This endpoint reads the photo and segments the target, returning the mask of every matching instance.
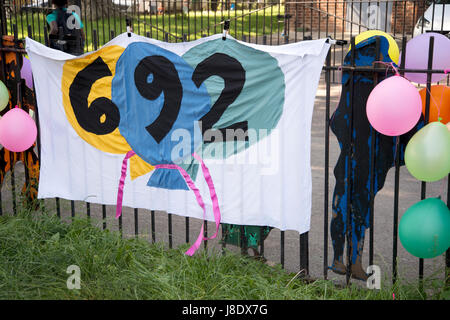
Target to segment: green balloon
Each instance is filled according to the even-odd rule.
[[[420,130],[412,137],[407,145],[405,152],[405,164],[411,174],[417,179],[422,181],[431,182],[439,180],[448,175],[450,171],[450,132],[445,125],[439,122],[431,122]]]
[[[430,198],[418,202],[409,208],[402,217],[399,224],[399,238],[404,248],[411,254],[420,258],[433,258],[442,254],[450,247],[450,211],[444,202],[436,198]]]
[[[8,105],[9,101],[9,92],[7,88],[3,82],[1,80],[0,83],[0,111],[1,111]]]

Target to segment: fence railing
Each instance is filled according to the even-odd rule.
[[[117,35],[126,31],[126,20],[130,19],[134,33],[165,41],[174,42],[189,41],[221,32],[224,20],[231,20],[230,35],[238,39],[254,43],[276,45],[308,39],[316,39],[328,36],[349,41],[352,36],[369,29],[376,29],[388,32],[400,43],[401,39],[431,30],[448,32],[450,27],[446,21],[450,19],[447,0],[428,1],[424,0],[381,0],[377,1],[361,0],[260,0],[256,1],[208,0],[164,0],[160,1],[130,0],[74,0],[69,2],[76,10],[83,22],[86,35],[85,51],[93,50],[95,43],[100,46],[111,40],[111,35]],[[32,35],[34,39],[43,43],[48,35],[48,26],[45,16],[52,10],[48,0],[33,0],[11,1],[3,0],[2,11],[7,19],[5,31],[20,38]],[[341,65],[346,53],[340,48],[332,48],[332,65]],[[333,71],[333,82],[338,79]]]
[[[323,172],[317,176],[323,183],[323,196],[313,213],[323,227],[300,235],[289,231],[272,230],[268,237],[266,227],[260,227],[257,256],[278,262],[291,271],[299,271],[299,277],[307,278],[320,276],[329,279],[330,227],[330,170],[334,166],[331,153],[338,149],[330,134],[330,121],[336,94],[332,94],[332,89],[340,85],[340,75],[347,70],[351,77],[368,72],[376,86],[380,71],[385,72],[385,66],[361,67],[355,66],[355,59],[351,57],[350,66],[342,66],[350,43],[354,46],[354,35],[369,29],[380,29],[392,34],[400,45],[403,62],[406,54],[406,41],[416,34],[432,30],[445,33],[444,19],[436,20],[433,13],[438,12],[443,16],[450,7],[434,8],[442,5],[436,2],[432,4],[431,23],[427,24],[425,18],[429,1],[267,1],[189,1],[87,0],[77,1],[86,36],[85,52],[96,49],[126,30],[128,18],[134,33],[165,41],[176,42],[189,41],[220,32],[224,21],[231,20],[230,35],[246,42],[275,45],[304,40],[328,37],[341,40],[340,45],[333,45],[327,57],[321,84],[325,88],[323,112],[314,111],[324,118],[313,118],[320,123],[321,132],[317,137],[324,146],[318,154],[323,153],[323,163],[312,156],[313,167],[316,162]],[[147,236],[151,242],[166,241],[169,247],[191,241],[201,222],[196,219],[184,218],[168,213],[125,208],[118,222],[110,222],[112,210],[109,206],[91,204],[87,198],[85,202],[71,201],[57,198],[43,202],[46,207],[56,211],[57,215],[65,219],[69,219],[82,211],[93,220],[100,221],[102,228],[117,229],[126,235]],[[11,44],[4,38],[0,48],[2,64],[2,78],[10,89],[14,103],[20,105],[36,103],[28,98],[24,83],[20,79],[19,62],[24,51],[19,40],[27,36],[43,43],[48,43],[48,25],[44,17],[50,10],[46,1],[37,0],[9,2],[2,0],[1,4],[2,34],[14,35]],[[394,283],[398,277],[399,251],[397,230],[400,211],[400,151],[398,147],[395,152],[394,176],[393,181],[391,278]],[[10,180],[3,180],[3,188],[0,192],[0,214],[17,211],[17,180],[29,182],[30,173],[27,160],[24,168],[11,166]],[[387,230],[375,230],[374,218],[377,214],[374,193],[370,192],[370,209],[369,250],[368,265],[374,265],[376,252],[376,236]],[[239,246],[243,253],[247,253],[248,245],[241,225]],[[207,241],[203,248],[215,247],[224,250],[227,242]],[[420,258],[418,272],[420,281],[424,278],[425,262]],[[421,182],[419,199],[425,199],[427,192],[427,183]],[[13,54],[18,63],[13,68],[7,63],[6,54]],[[20,160],[18,155],[11,153],[9,161],[13,164]],[[441,73],[445,70],[422,70],[431,78],[431,73]],[[444,266],[450,269],[450,255],[447,251]],[[323,232],[319,240],[309,234],[318,231]],[[350,282],[349,272],[351,265],[347,265],[346,282]],[[447,204],[450,204],[450,182],[447,191]],[[378,42],[375,62],[379,60],[380,48]],[[431,107],[428,89],[426,111]],[[350,247],[347,241],[347,261],[350,261]],[[399,69],[401,73],[407,71],[402,63]],[[316,186],[313,179],[313,190],[321,190],[320,186]],[[34,104],[35,114],[38,121],[38,108]],[[353,81],[350,90],[355,95]],[[222,231],[222,241],[228,235]],[[434,26],[435,21],[440,21],[440,26]],[[346,240],[351,236],[347,229]],[[346,182],[351,184],[351,176]],[[206,235],[208,230],[206,222],[205,229]],[[431,49],[429,57],[434,56]]]

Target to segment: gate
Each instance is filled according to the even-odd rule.
[[[329,236],[331,206],[330,197],[334,186],[332,173],[339,147],[330,131],[330,119],[338,101],[341,73],[348,72],[350,77],[369,72],[375,86],[378,73],[387,71],[385,66],[376,63],[371,67],[357,67],[353,56],[348,67],[343,64],[350,42],[354,48],[355,35],[369,29],[378,28],[390,33],[398,43],[404,60],[407,40],[418,30],[422,33],[428,29],[446,33],[443,18],[440,26],[433,26],[434,14],[430,27],[422,17],[431,2],[421,0],[413,1],[400,0],[396,1],[334,0],[307,1],[273,0],[244,1],[132,0],[75,0],[72,8],[82,19],[86,36],[84,52],[95,50],[120,33],[127,31],[127,25],[137,34],[169,42],[189,41],[222,32],[225,20],[230,20],[230,35],[242,41],[260,44],[278,45],[305,40],[323,38],[337,39],[328,54],[317,96],[313,121],[312,144],[313,192],[317,197],[313,199],[312,225],[311,231],[303,234],[289,231],[272,230],[266,239],[265,227],[260,227],[258,247],[254,249],[258,258],[277,262],[300,278],[308,280],[320,277],[339,280],[344,278],[331,276],[329,270],[331,247]],[[398,222],[401,215],[411,203],[439,193],[450,204],[450,183],[444,179],[438,186],[411,180],[406,171],[400,167],[400,150],[396,147],[394,168],[390,172],[384,189],[390,191],[375,197],[372,188],[370,206],[371,210],[369,235],[366,239],[370,252],[364,255],[363,264],[368,265],[382,264],[387,278],[395,283],[399,277],[399,266],[408,267],[404,277],[409,279],[418,277],[420,281],[429,276],[448,279],[447,271],[450,266],[450,255],[448,250],[444,262],[437,258],[426,265],[424,259],[417,259],[417,269],[410,268],[416,259],[406,254],[398,244]],[[112,218],[115,208],[90,203],[88,199],[84,202],[55,199],[42,201],[42,205],[56,212],[58,216],[69,221],[77,213],[83,211],[89,219],[100,221],[100,227],[120,231],[126,236],[144,236],[152,242],[165,241],[171,249],[176,245],[191,242],[202,221],[159,212],[125,208],[117,224]],[[23,80],[10,74],[20,75],[21,55],[25,53],[21,40],[27,36],[48,45],[48,25],[44,17],[50,10],[47,0],[1,0],[0,4],[2,22],[1,27],[3,39],[1,45],[2,77],[12,94],[12,100],[22,107],[33,102],[34,96],[26,90]],[[0,191],[0,214],[17,211],[17,184],[30,181],[33,161],[25,160],[26,166],[14,166],[18,158],[27,159],[27,154],[8,154],[11,170]],[[244,226],[240,226],[238,250],[247,255],[249,247],[244,236]],[[209,241],[204,243],[204,250],[213,247],[224,250],[227,241]],[[424,71],[431,80],[431,72],[444,74],[445,70],[434,70],[430,69]],[[8,58],[15,54],[16,65],[8,65]],[[350,246],[347,245],[346,256],[350,261]],[[345,278],[346,283],[350,282],[350,275],[347,271]],[[427,92],[427,110],[429,110],[430,96]],[[433,56],[433,46],[430,44],[429,57]],[[377,57],[380,53],[379,39],[377,40]],[[405,73],[404,65],[400,65],[399,72]],[[431,8],[440,5],[438,1],[431,4]],[[346,236],[349,240],[352,235],[348,231]],[[444,17],[446,7],[440,11]],[[38,141],[36,153],[40,153]],[[10,169],[4,167],[4,175]],[[39,115],[35,106],[36,120]],[[407,200],[402,202],[404,192]],[[209,230],[205,223],[205,234]],[[222,233],[222,240],[228,235]]]

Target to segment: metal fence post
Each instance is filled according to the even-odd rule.
[[[352,201],[351,196],[353,188],[352,164],[351,157],[347,162],[347,179],[346,183],[347,191],[347,204],[346,208],[347,214],[346,229],[347,251],[347,261],[346,280],[347,286],[350,282],[351,271],[352,265],[352,250],[354,250],[351,245],[352,241]],[[354,78],[354,73],[353,69],[349,70],[350,78],[350,88],[349,92],[350,96],[349,106],[350,110],[349,117],[349,128],[348,132],[350,139],[349,145],[347,146],[349,150],[348,154],[353,156],[353,112]],[[355,66],[355,50],[351,50],[351,67],[354,68]],[[355,37],[351,37],[351,47],[355,49]]]

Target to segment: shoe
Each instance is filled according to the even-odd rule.
[[[336,260],[332,263],[334,264],[330,267],[327,267],[335,273],[341,275],[345,275],[347,270],[345,265],[341,262]]]
[[[369,278],[369,276],[363,269],[361,264],[360,259],[357,259],[356,263],[351,266],[351,278],[358,280],[365,281]]]

